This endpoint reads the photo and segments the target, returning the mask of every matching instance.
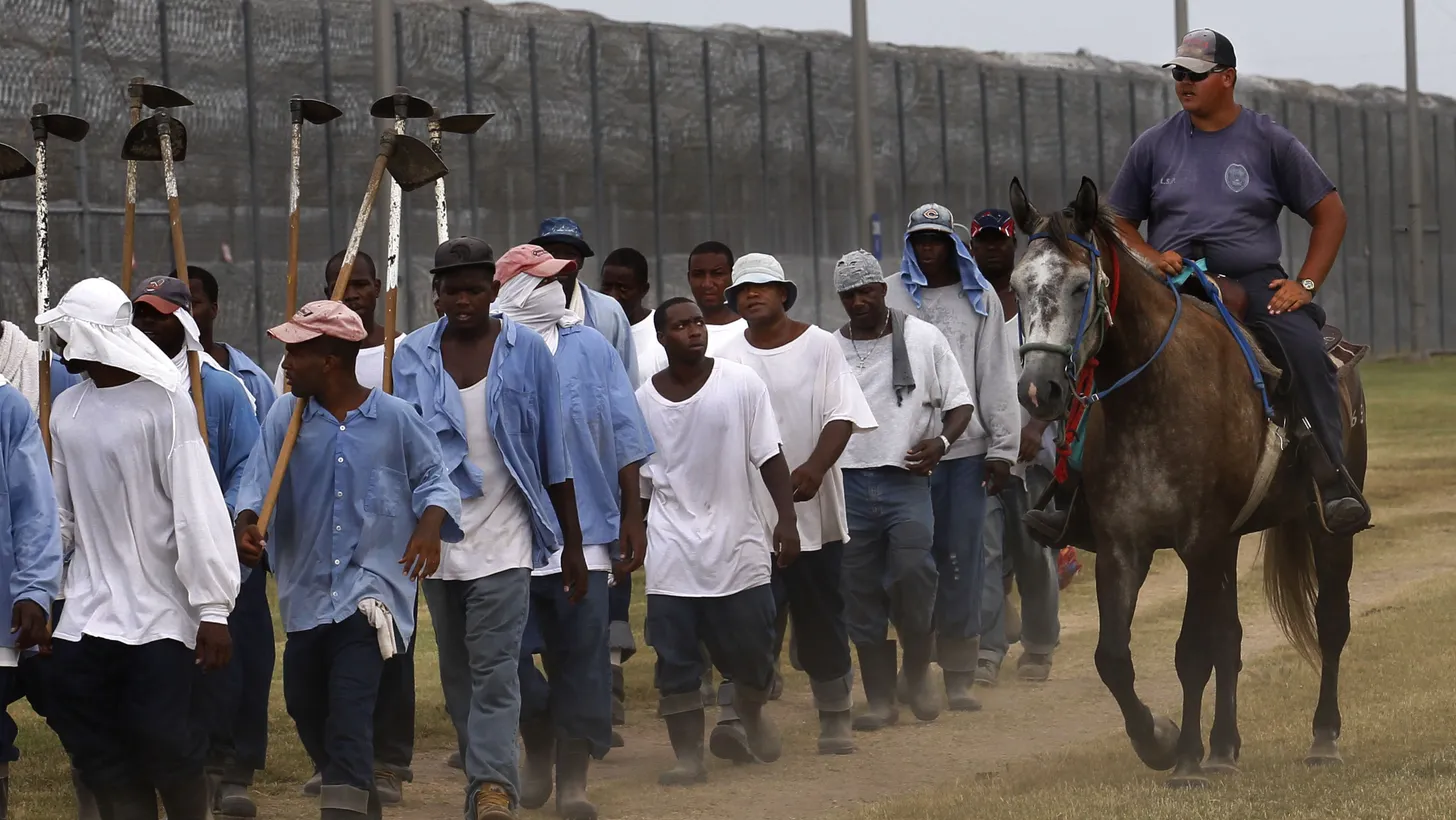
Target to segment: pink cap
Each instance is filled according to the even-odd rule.
[[[553,257],[539,245],[523,244],[510,249],[495,262],[495,282],[504,283],[522,273],[539,278],[549,278],[562,272],[576,269],[576,263],[571,260],[561,260]]]
[[[328,300],[321,300],[309,303],[300,308],[287,323],[270,329],[268,333],[271,337],[285,344],[297,344],[323,336],[327,336],[351,342],[363,341],[368,336],[358,315],[342,303]]]

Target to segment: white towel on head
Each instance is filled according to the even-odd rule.
[[[25,397],[33,412],[37,412],[39,404],[39,347],[17,325],[8,321],[0,321],[0,362],[0,374]]]
[[[64,355],[71,361],[91,361],[132,373],[169,391],[175,390],[184,383],[174,364],[143,334],[132,325],[132,303],[118,286],[106,279],[92,278],[78,283],[65,294],[55,307],[36,318],[37,325],[51,330],[54,336],[65,343]]]

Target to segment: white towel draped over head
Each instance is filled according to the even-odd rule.
[[[133,373],[170,391],[175,390],[182,384],[182,378],[172,361],[132,324],[132,303],[117,285],[103,278],[91,278],[79,282],[66,293],[55,307],[35,318],[37,325],[51,329],[54,336],[65,343],[63,356],[72,361],[91,361]]]
[[[558,281],[542,287],[542,279],[529,275],[516,275],[503,284],[493,305],[492,310],[526,326],[541,335],[554,355],[559,341],[559,329],[582,323],[581,316],[568,309],[564,290]]]

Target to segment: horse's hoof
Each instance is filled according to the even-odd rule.
[[[1306,765],[1313,767],[1328,766],[1337,766],[1343,764],[1343,759],[1338,748],[1337,735],[1327,730],[1317,730],[1305,760]]]
[[[1172,789],[1201,789],[1209,786],[1209,780],[1204,771],[1196,764],[1188,766],[1180,766],[1165,782],[1165,786]]]
[[[1240,774],[1241,770],[1234,759],[1226,756],[1212,756],[1202,765],[1202,769],[1205,774],[1216,776],[1227,776]]]
[[[1176,752],[1179,735],[1179,729],[1176,723],[1166,716],[1159,715],[1154,717],[1153,744],[1139,744],[1135,739],[1133,743],[1135,752],[1146,766],[1156,771],[1169,771],[1176,765]]]

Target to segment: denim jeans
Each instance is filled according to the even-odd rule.
[[[654,678],[661,700],[659,713],[664,716],[703,709],[700,684],[708,665],[700,648],[706,644],[712,665],[736,683],[741,696],[765,701],[774,677],[775,605],[771,584],[764,584],[723,597],[683,597],[655,594],[647,596],[647,625],[657,657]]]
[[[562,587],[562,574],[531,577],[530,609],[519,659],[521,698],[521,720],[549,718],[558,739],[578,739],[588,741],[592,755],[600,760],[611,748],[611,671],[607,640],[608,622],[608,572],[590,571],[588,594],[581,602],[573,604]],[[534,654],[541,654],[545,675],[535,666]]]
[[[223,766],[223,782],[245,785],[251,784],[254,772],[264,769],[267,751],[269,698],[277,658],[273,623],[267,595],[267,572],[260,567],[254,570],[242,584],[229,623],[234,653],[230,664],[233,690],[229,694],[231,699],[214,734],[209,755],[210,764]]]
[[[1051,475],[1043,466],[1029,465],[1025,484],[1016,480],[998,496],[988,498],[984,531],[985,539],[986,567],[981,614],[983,629],[980,645],[980,658],[999,665],[1006,656],[1008,648],[1005,629],[1005,577],[1015,575],[1020,595],[1023,625],[1021,643],[1027,654],[1051,654],[1059,642],[1059,585],[1056,564],[1057,552],[1040,545],[1029,536],[1022,521],[1030,498],[1038,497],[1051,480]]]
[[[530,571],[521,567],[470,581],[427,580],[422,584],[438,642],[441,681],[448,712],[455,728],[468,780],[464,813],[466,820],[473,818],[475,793],[488,782],[505,788],[514,804],[519,794],[518,730],[521,705],[518,663],[529,604]]]
[[[302,743],[326,787],[340,785],[371,792],[374,786],[374,725],[371,717],[374,713],[384,661],[379,650],[377,632],[362,613],[357,612],[342,621],[288,634],[284,651],[284,696],[289,715],[293,718]]]
[[[974,648],[981,631],[980,609],[985,563],[982,547],[982,531],[986,500],[983,482],[985,456],[975,456],[939,462],[931,475],[931,488],[934,517],[933,553],[939,574],[934,616],[936,636],[937,661],[943,670],[950,672],[974,672],[977,658]]]
[[[938,574],[932,551],[934,522],[929,478],[893,466],[870,469],[848,469],[843,472],[850,539],[844,549],[842,576],[849,638],[857,645],[877,645],[886,640],[891,622],[900,636],[925,636],[932,632]]]
[[[411,765],[414,745],[415,719],[415,670],[413,653],[416,637],[412,634],[410,639],[393,658],[385,662],[379,688],[379,695],[374,714],[374,760],[377,768],[389,770],[404,781],[413,781]],[[414,606],[415,622],[418,623],[418,594]]]

